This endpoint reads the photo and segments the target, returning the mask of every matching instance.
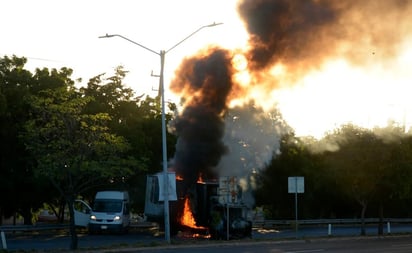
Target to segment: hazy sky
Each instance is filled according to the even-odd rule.
[[[83,84],[91,77],[106,72],[110,77],[114,68],[122,64],[129,73],[124,82],[136,91],[136,95],[146,94],[156,96],[159,79],[150,75],[159,73],[160,57],[153,53],[120,38],[101,39],[97,37],[107,34],[120,34],[157,52],[168,49],[202,26],[216,22],[223,22],[223,25],[204,29],[171,51],[166,55],[165,72],[166,99],[176,102],[177,98],[167,89],[174,73],[184,57],[188,57],[209,45],[215,44],[228,49],[241,49],[247,51],[249,38],[243,22],[239,19],[236,0],[98,0],[1,0],[0,4],[1,16],[0,56],[15,55],[28,58],[27,68],[45,67],[52,68],[68,67],[74,70],[73,79],[83,78]],[[331,29],[316,33],[306,30],[304,22],[287,33],[296,36],[286,43],[278,56],[290,55],[293,62],[283,62],[281,57],[265,75],[270,75],[269,83],[260,82],[250,85],[247,72],[239,76],[246,77],[245,96],[255,99],[263,106],[270,106],[277,103],[284,117],[299,135],[320,135],[347,122],[366,127],[383,126],[392,119],[408,127],[412,125],[411,107],[412,53],[411,43],[412,39],[412,4],[408,1],[398,2],[407,4],[402,8],[395,8],[392,1],[347,1],[337,2],[349,10],[338,14],[342,18],[335,20]],[[296,12],[274,14],[268,18],[276,17],[299,20]],[[326,22],[309,11],[308,18],[322,25]],[[312,67],[303,71],[297,76],[294,68],[299,65]],[[366,56],[369,60],[354,64],[354,58]],[[308,9],[295,4],[298,12]],[[257,23],[267,30],[271,25]],[[273,28],[282,28],[282,24],[274,23]],[[323,52],[329,56],[316,58]],[[257,90],[262,83],[267,88]],[[278,85],[268,89],[274,81]],[[385,58],[390,51],[394,54]],[[258,2],[247,1],[252,5]],[[289,4],[286,0],[278,2]]]
[[[155,74],[159,74],[160,60],[158,56],[127,41],[117,37],[109,39],[98,39],[98,37],[107,33],[112,34],[120,34],[157,52],[168,49],[202,26],[215,22],[223,22],[224,25],[203,29],[188,40],[171,51],[166,55],[165,74],[166,82],[170,79],[182,58],[190,55],[209,44],[217,44],[231,48],[244,45],[246,40],[246,34],[236,12],[236,1],[232,0],[221,1],[217,0],[199,1],[187,0],[152,0],[148,1],[138,0],[105,0],[93,1],[71,0],[2,0],[0,4],[1,13],[0,17],[1,31],[0,48],[0,55],[14,55],[28,57],[27,67],[31,69],[38,67],[60,68],[64,66],[72,68],[74,72],[73,78],[82,77],[84,81],[98,74],[105,72],[111,74],[116,66],[122,65],[130,72],[125,82],[139,93],[144,92],[153,96],[152,87],[157,89],[158,83],[158,78],[151,77],[151,70]]]

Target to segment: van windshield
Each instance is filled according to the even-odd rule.
[[[93,207],[93,211],[98,212],[105,212],[110,213],[121,212],[122,210],[122,201],[120,200],[115,200],[102,199],[98,200],[95,200]]]

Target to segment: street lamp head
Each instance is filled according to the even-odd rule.
[[[211,24],[205,26],[208,27],[213,27],[218,25],[222,25],[224,23],[220,22],[218,23],[214,22]]]
[[[97,38],[110,38],[116,36],[114,35],[110,35],[106,33],[106,35],[100,36]]]

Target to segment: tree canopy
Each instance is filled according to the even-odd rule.
[[[411,142],[412,138],[403,128],[390,125],[384,128],[366,129],[349,124],[336,129],[328,133],[323,139],[319,140],[295,137],[293,133],[284,135],[281,142],[281,146],[278,154],[274,156],[271,162],[261,176],[261,186],[257,191],[258,204],[265,205],[268,217],[275,218],[293,218],[293,197],[287,193],[287,178],[291,176],[305,176],[305,192],[301,197],[301,218],[348,218],[359,217],[364,221],[368,209],[370,215],[379,216],[383,221],[384,209],[388,210],[388,215],[394,215],[398,217],[410,217],[411,213],[407,207],[411,200],[412,170]],[[362,225],[361,234],[365,234],[365,224]],[[382,221],[378,230],[382,231]]]
[[[113,76],[98,75],[90,79],[86,87],[79,87],[79,83],[71,79],[72,70],[68,68],[54,69],[37,69],[32,73],[24,68],[26,58],[6,57],[0,59],[0,128],[1,140],[0,168],[2,175],[0,179],[0,224],[3,216],[9,216],[17,213],[25,216],[25,222],[30,223],[32,211],[42,207],[44,203],[55,203],[60,198],[67,202],[70,212],[70,217],[73,217],[73,201],[77,196],[91,197],[98,189],[109,188],[127,190],[135,193],[138,198],[131,203],[134,210],[143,210],[141,190],[138,194],[135,189],[144,189],[144,185],[136,185],[136,176],[161,171],[161,120],[159,107],[154,98],[147,97],[143,99],[134,95],[131,89],[122,83],[126,73],[121,66],[116,68]],[[72,249],[77,247],[77,238],[72,225]],[[173,145],[169,145],[169,153],[173,153]],[[168,135],[169,141],[173,143],[173,136]]]

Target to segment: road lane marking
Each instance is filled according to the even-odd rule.
[[[409,244],[395,244],[391,245],[391,247],[398,248],[412,247],[412,244],[408,243]]]
[[[323,249],[315,249],[311,250],[307,250],[291,251],[287,251],[284,253],[307,253],[318,252],[322,252],[326,250]]]

